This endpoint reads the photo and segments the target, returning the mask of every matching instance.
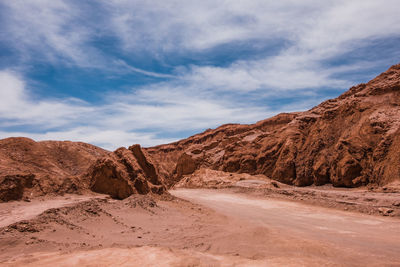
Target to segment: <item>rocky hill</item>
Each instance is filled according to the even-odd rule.
[[[107,155],[110,152],[95,146],[88,144],[79,142],[59,141],[50,141],[36,142],[27,138],[7,138],[0,141],[0,200],[8,201],[14,199],[20,199],[24,195],[28,197],[49,194],[76,193],[81,191],[85,187],[81,178],[82,174],[100,157]]]
[[[59,141],[48,141],[36,142],[27,138],[7,138],[0,141],[0,201],[6,201],[51,194],[56,195],[67,193],[83,193],[89,190],[100,193],[108,194],[114,198],[123,199],[135,193],[146,194],[150,192],[159,194],[164,192],[165,187],[153,164],[138,145],[132,146],[128,149],[120,148],[114,152],[110,152],[89,144],[79,142]]]
[[[202,168],[240,173],[261,174],[278,181],[299,186],[331,184],[335,186],[354,187],[369,184],[383,185],[400,179],[400,64],[394,66],[366,84],[359,84],[337,98],[326,101],[308,111],[292,113],[284,113],[251,125],[228,124],[213,130],[209,130],[177,142],[146,149],[158,167],[160,173],[170,186],[179,181],[182,177]]]

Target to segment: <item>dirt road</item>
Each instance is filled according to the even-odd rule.
[[[400,220],[392,218],[372,216],[356,213],[346,212],[296,203],[271,199],[264,199],[252,198],[246,195],[221,192],[216,190],[194,189],[180,189],[171,191],[173,195],[213,209],[223,215],[268,228],[278,230],[282,235],[303,240],[321,243],[321,246],[333,246],[341,253],[359,255],[360,259],[364,259],[366,264],[381,260],[387,263],[391,263],[395,266],[400,266]]]

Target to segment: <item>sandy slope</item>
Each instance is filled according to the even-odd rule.
[[[28,202],[22,202],[24,201],[16,202],[0,203],[0,227],[4,227],[17,222],[25,220],[29,220],[34,218],[38,215],[45,211],[50,209],[59,208],[96,198],[104,198],[104,196],[100,196],[96,197],[92,196],[88,196],[74,195],[72,194],[67,196],[62,197],[42,198],[37,198]]]

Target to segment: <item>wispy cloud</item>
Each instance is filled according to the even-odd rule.
[[[118,59],[114,61],[114,65],[115,63],[116,65],[133,72],[142,74],[148,76],[158,78],[175,78],[175,76],[173,75],[159,73],[148,71],[143,70],[132,66],[128,64],[123,60],[119,59]]]
[[[79,9],[70,4],[66,1],[54,0],[32,0],[28,1],[17,0],[13,1],[1,1],[3,21],[2,32],[2,39],[7,41],[17,49],[25,62],[32,60],[42,60],[48,62],[59,62],[70,63],[84,66],[90,63],[91,54],[96,53],[96,49],[83,45],[90,39],[91,33],[90,29],[79,23],[81,14]]]

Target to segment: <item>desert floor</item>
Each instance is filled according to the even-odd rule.
[[[400,219],[398,215],[399,193],[375,193],[362,190],[342,190],[320,187],[258,190],[254,188],[237,186],[223,189],[190,189],[180,188],[170,191],[171,195],[157,196],[132,196],[124,200],[114,200],[102,195],[68,195],[61,197],[45,197],[28,201],[0,203],[0,265],[5,266],[288,266],[400,266]]]

